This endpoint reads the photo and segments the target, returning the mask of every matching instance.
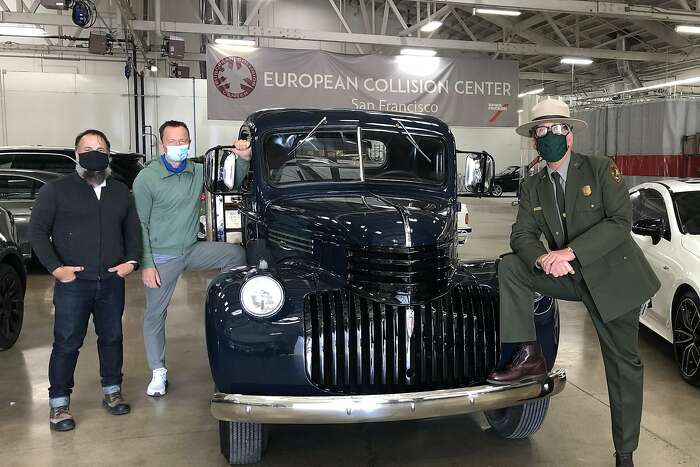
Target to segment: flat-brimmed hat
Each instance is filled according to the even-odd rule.
[[[530,133],[531,129],[546,122],[559,123],[564,123],[573,128],[585,128],[588,126],[586,122],[579,119],[571,118],[569,106],[564,101],[548,98],[535,105],[532,109],[532,120],[516,128],[516,133],[525,137],[531,137]]]

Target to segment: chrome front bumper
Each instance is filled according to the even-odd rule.
[[[266,424],[329,424],[395,421],[442,417],[499,409],[524,403],[529,400],[555,395],[565,389],[566,375],[564,369],[557,369],[541,380],[505,386],[485,385],[467,388],[381,395],[351,396],[261,396],[215,393],[211,401],[211,413],[217,420],[261,423]]]

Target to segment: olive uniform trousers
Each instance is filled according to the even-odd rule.
[[[499,264],[501,338],[504,343],[528,342],[536,340],[532,301],[533,291],[562,300],[583,302],[589,313],[598,335],[604,363],[611,411],[613,439],[616,451],[626,453],[633,452],[638,447],[643,397],[643,367],[639,357],[638,348],[639,308],[635,308],[610,321],[604,321],[595,304],[588,288],[580,273],[556,278],[525,264],[516,254],[508,254],[503,257]]]

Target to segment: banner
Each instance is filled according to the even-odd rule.
[[[246,48],[212,45],[207,47],[208,105],[208,118],[214,120],[244,120],[250,113],[267,108],[339,108],[393,112],[423,113],[435,116],[453,126],[484,127],[517,127],[518,62],[459,58],[367,55],[345,55],[316,50],[298,50],[263,48]]]

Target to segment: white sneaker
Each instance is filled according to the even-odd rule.
[[[146,395],[153,397],[160,397],[166,395],[167,385],[167,368],[158,368],[153,370],[152,375],[152,379],[147,388]]]

